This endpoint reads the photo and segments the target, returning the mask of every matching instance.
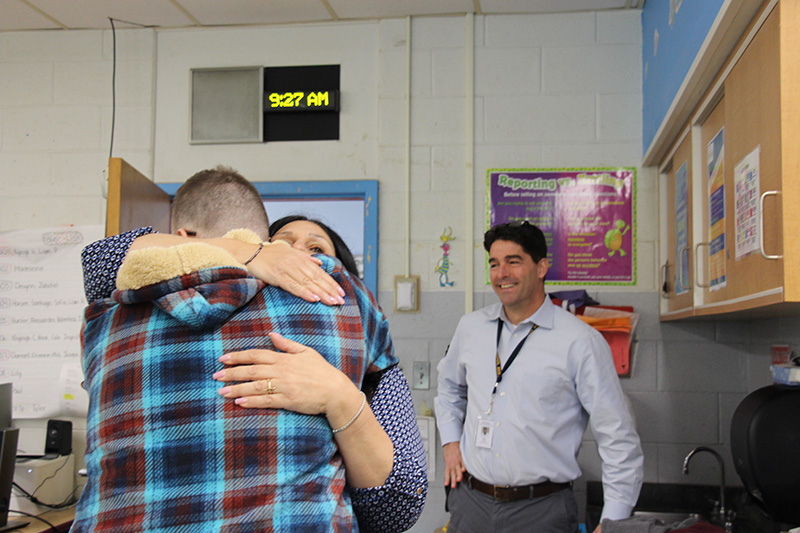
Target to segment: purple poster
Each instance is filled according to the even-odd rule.
[[[547,240],[550,266],[547,276],[548,283],[567,285],[635,285],[636,278],[635,168],[554,169],[488,169],[487,174],[487,228],[506,222],[524,219],[538,226],[544,233]]]

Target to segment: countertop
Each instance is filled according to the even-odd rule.
[[[659,483],[644,483],[634,511],[654,511],[695,513],[705,517],[706,521],[712,522],[709,518],[715,502],[719,500],[719,486]],[[735,533],[779,533],[788,529],[785,524],[780,524],[770,519],[755,503],[742,487],[727,487],[725,492],[726,506],[737,513],[733,524]],[[602,483],[598,481],[587,481],[587,495],[586,520],[589,532],[593,530],[598,523],[603,503],[603,494]]]

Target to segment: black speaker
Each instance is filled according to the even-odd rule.
[[[45,448],[45,454],[69,455],[72,451],[72,425],[71,421],[57,420],[48,420]]]

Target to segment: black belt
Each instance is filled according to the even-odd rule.
[[[492,485],[481,481],[465,471],[464,474],[464,480],[470,488],[474,489],[493,497],[497,501],[503,501],[505,502],[546,496],[571,487],[571,483],[556,483],[548,481],[530,485],[513,487],[506,485]]]

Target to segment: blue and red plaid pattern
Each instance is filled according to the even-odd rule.
[[[386,319],[359,280],[350,277],[336,260],[321,255],[324,267],[346,291],[345,305],[334,307],[308,303],[248,276],[245,270],[231,267],[208,269],[133,291],[114,292],[111,299],[100,300],[86,308],[83,334],[85,383],[90,396],[86,459],[88,480],[77,508],[73,531],[330,531],[357,531],[341,460],[325,417],[303,415],[287,411],[244,409],[216,394],[220,385],[210,377],[224,366],[217,361],[224,352],[253,348],[273,348],[266,334],[272,330],[314,349],[360,386],[363,375],[396,365]]]

